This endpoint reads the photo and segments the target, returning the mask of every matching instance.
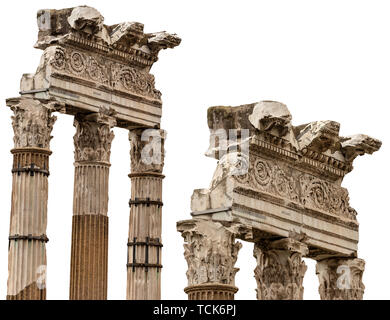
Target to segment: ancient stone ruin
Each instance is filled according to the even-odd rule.
[[[43,274],[46,267],[46,234],[49,164],[51,132],[56,119],[53,113],[60,112],[74,116],[75,135],[74,140],[75,170],[71,260],[70,299],[107,299],[108,220],[108,186],[111,143],[114,137],[112,128],[116,126],[129,131],[131,163],[131,187],[129,240],[122,250],[128,250],[127,299],[160,299],[161,283],[161,231],[163,148],[165,133],[160,128],[162,106],[161,93],[155,88],[154,77],[149,71],[156,61],[160,50],[177,46],[181,40],[176,35],[165,32],[144,33],[143,24],[136,22],[126,22],[110,26],[103,24],[104,18],[96,9],[85,6],[59,10],[40,10],[37,15],[39,31],[35,47],[44,51],[35,74],[26,74],[22,77],[19,97],[7,99],[6,103],[13,111],[12,123],[14,131],[12,202],[9,243],[9,271],[7,299],[46,299],[46,286]],[[148,141],[153,140],[158,148],[154,153],[152,161],[146,162],[142,160],[141,149]]]
[[[353,170],[353,160],[360,155],[371,154],[381,147],[381,141],[362,134],[345,137],[339,136],[340,124],[334,121],[318,121],[293,127],[291,113],[283,103],[270,101],[234,107],[211,107],[208,111],[208,124],[211,134],[210,147],[206,154],[217,159],[218,164],[208,189],[195,189],[191,201],[192,219],[178,222],[177,228],[184,238],[185,257],[188,265],[188,285],[185,289],[189,299],[233,299],[238,289],[235,285],[235,275],[238,270],[235,266],[241,245],[236,239],[252,242],[254,246],[253,254],[257,264],[254,274],[257,284],[257,300],[291,299],[296,300],[303,298],[303,279],[307,268],[302,258],[307,257],[317,260],[317,272],[321,299],[362,299],[364,291],[362,280],[365,263],[358,255],[358,223],[355,210],[350,206],[348,191],[341,186],[344,176]]]
[[[70,284],[70,299],[107,299],[108,225],[108,188],[111,144],[114,138],[113,127],[119,127],[129,131],[131,167],[131,189],[128,243],[123,246],[127,253],[127,299],[161,299],[162,237],[162,190],[165,131],[160,128],[162,109],[161,93],[156,89],[150,69],[157,60],[160,50],[179,46],[181,39],[166,32],[144,33],[142,23],[128,22],[107,26],[100,12],[90,7],[84,6],[59,10],[40,10],[37,16],[39,31],[35,47],[44,51],[35,74],[24,74],[20,82],[20,97],[7,99],[6,104],[13,110],[12,124],[14,132],[12,196],[8,262],[9,268],[7,299],[46,299],[46,242],[49,164],[51,132],[56,120],[55,111],[74,116],[74,152],[75,162]],[[237,239],[253,242],[258,299],[303,299],[303,279],[307,268],[302,257],[316,259],[321,299],[362,299],[364,291],[362,280],[364,261],[358,257],[358,230],[357,213],[349,204],[348,191],[341,186],[344,176],[352,171],[354,159],[359,155],[371,154],[381,148],[381,142],[365,135],[339,136],[339,123],[332,121],[319,121],[297,126],[292,126],[290,113],[284,104],[264,100],[258,103],[236,107],[211,107],[208,112],[208,123],[211,133],[208,155],[219,160],[210,188],[195,190],[192,197],[192,219],[178,222],[177,228],[185,239],[185,255],[188,265],[188,286],[184,289],[190,299],[233,299],[238,289],[233,281],[238,270],[235,266],[241,246]]]

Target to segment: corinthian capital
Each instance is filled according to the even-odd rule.
[[[362,281],[363,271],[364,273],[365,263],[363,259],[353,258],[330,258],[317,262],[316,271],[320,282],[319,290],[320,296],[322,300],[362,300],[365,287]]]
[[[166,137],[166,131],[158,129],[151,129],[138,128],[129,131],[129,137],[131,148],[130,152],[131,160],[131,173],[142,173],[149,172],[162,173],[164,162],[164,144]]]
[[[76,128],[76,132],[74,136],[75,156],[75,161],[95,161],[110,163],[110,155],[111,143],[114,137],[113,131],[111,130],[116,124],[113,111],[106,108],[101,108],[99,112],[87,115],[77,115],[74,120],[74,125]]]
[[[234,240],[237,234],[238,228],[234,226],[227,227],[218,222],[208,220],[194,219],[192,220],[181,221],[177,223],[177,229],[182,235],[185,241],[184,247],[185,249],[184,255],[188,265],[187,277],[189,286],[211,283],[224,284],[234,286],[235,280],[235,275],[239,269],[234,267],[237,260],[238,253],[242,245]]]
[[[307,254],[308,250],[307,246],[293,239],[287,238],[269,243],[256,244],[254,248],[254,256],[257,262],[257,266],[254,271],[257,284],[257,299],[262,300],[303,300],[303,280],[307,267],[301,257]]]
[[[43,103],[38,100],[30,98],[18,98],[16,99],[8,99],[7,102],[14,114],[12,117],[12,124],[14,132],[14,147],[19,148],[32,147],[49,149],[50,146],[51,134],[56,118],[50,114],[55,110],[52,103]]]

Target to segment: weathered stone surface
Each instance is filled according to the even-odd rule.
[[[303,280],[307,267],[301,257],[307,255],[309,250],[306,245],[290,238],[285,239],[269,242],[264,242],[255,244],[254,251],[254,257],[256,258],[257,266],[254,271],[257,284],[257,300],[303,300]]]
[[[356,259],[359,236],[358,231],[357,212],[350,206],[348,191],[341,186],[344,176],[350,172],[356,156],[377,151],[381,145],[380,141],[364,135],[358,135],[345,138],[339,136],[340,125],[333,121],[319,121],[292,127],[290,113],[284,104],[272,101],[263,101],[258,103],[233,107],[210,107],[207,116],[210,133],[210,146],[205,154],[219,160],[209,187],[195,190],[191,199],[192,220],[178,223],[178,231],[182,233],[188,243],[185,254],[189,266],[188,277],[190,286],[185,289],[191,299],[214,296],[199,290],[197,280],[203,267],[199,255],[203,252],[224,255],[227,246],[216,241],[202,241],[217,234],[219,226],[240,225],[240,232],[234,232],[234,237],[255,243],[254,255],[257,261],[255,272],[258,299],[303,299],[303,278],[307,268],[301,258],[307,257],[318,260],[321,299],[354,299],[362,297],[364,288],[361,282],[362,264]],[[335,286],[334,269],[344,261],[353,272],[352,289],[339,291]],[[194,227],[202,218],[210,233],[206,237]]]
[[[106,108],[101,108],[99,113],[87,115],[77,115],[74,121],[74,125],[76,128],[76,133],[74,137],[75,153],[75,162],[86,161],[92,161],[110,163],[110,155],[111,143],[114,137],[114,133],[111,129],[115,126],[116,122],[114,117],[115,113],[114,111]]]
[[[39,30],[38,39],[35,47],[44,50],[40,63],[35,74],[24,74],[21,83],[21,94],[44,99],[54,99],[65,103],[65,112],[71,114],[81,113],[98,112],[102,104],[109,106],[116,111],[115,117],[119,126],[129,128],[142,126],[147,127],[159,126],[161,115],[161,93],[155,87],[154,76],[149,73],[151,67],[158,59],[158,54],[160,50],[174,47],[180,44],[180,38],[173,34],[162,32],[148,34],[143,32],[143,24],[136,22],[127,22],[108,26],[103,23],[104,18],[96,9],[85,6],[58,10],[51,9],[39,11],[37,17]]]
[[[235,275],[239,269],[235,265],[241,245],[241,243],[234,241],[240,226],[232,224],[227,226],[208,220],[194,219],[177,222],[177,229],[182,235],[185,241],[184,247],[185,251],[184,255],[187,261],[188,267],[187,275],[188,281],[188,286],[186,291],[191,292],[190,300],[194,290],[198,293],[198,298],[211,299],[210,295],[205,297],[198,292],[204,291],[206,287],[210,290],[209,286],[215,284],[228,286],[224,291],[231,292],[225,298],[232,297],[237,290],[234,286]],[[217,292],[222,288],[214,288],[213,292]],[[196,291],[193,287],[196,286]],[[216,299],[217,295],[213,298]]]
[[[49,149],[50,141],[52,137],[51,133],[56,117],[50,114],[54,111],[56,111],[55,107],[53,103],[42,103],[38,100],[27,98],[22,98],[18,99],[6,100],[11,109],[15,113],[12,117],[12,124],[14,132],[14,144],[15,148],[24,148],[28,147]]]
[[[340,139],[339,134],[340,124],[334,121],[317,121],[309,124],[302,129],[297,137],[300,148],[302,150],[309,148],[316,151],[320,153],[330,150],[333,154],[336,150],[340,150]]]
[[[357,156],[367,154],[371,154],[380,149],[382,142],[378,140],[362,134],[355,135],[341,138],[341,143],[342,151],[347,161],[353,161]]]
[[[246,139],[227,142],[227,146],[248,144],[247,153],[227,148],[223,154],[221,144],[209,147],[209,154],[217,150],[219,162],[208,189],[196,189],[192,197],[191,206],[194,215],[203,214],[225,220],[239,219],[242,223],[253,224],[264,232],[288,238],[290,232],[305,233],[308,237],[308,243],[313,249],[309,255],[338,253],[344,255],[356,254],[358,237],[358,224],[356,220],[356,211],[350,206],[348,191],[341,186],[342,178],[352,170],[352,157],[345,158],[347,151],[354,154],[363,149],[372,152],[378,150],[381,144],[377,140],[365,138],[346,139],[338,136],[339,124],[332,121],[320,121],[296,127],[291,126],[291,116],[285,105],[270,101],[238,107],[211,107],[208,112],[209,129],[225,130],[237,128],[241,133],[248,125],[249,135]],[[213,209],[219,213],[212,214]],[[216,135],[213,130],[210,135]],[[225,136],[228,141],[230,135]]]
[[[99,112],[87,115],[77,114],[73,123],[77,131],[74,136],[75,156],[75,172],[72,233],[71,267],[70,284],[70,300],[100,300],[107,299],[108,244],[108,192],[111,143],[114,137],[112,129],[116,124],[114,111],[110,109],[101,107]]]
[[[356,258],[332,258],[323,260],[317,262],[316,270],[319,280],[320,285],[319,288],[319,292],[322,300],[362,300],[365,287],[362,281],[362,278],[365,266],[364,260]]]
[[[162,181],[164,177],[162,173],[164,164],[164,145],[166,133],[164,130],[153,130],[135,129],[129,131],[131,166],[131,172],[129,175],[131,182],[130,216],[129,223],[127,277],[127,299],[132,300],[156,300],[161,298],[162,239],[161,238],[162,231],[161,227],[162,223]]]
[[[161,173],[164,165],[164,144],[166,137],[166,131],[162,130],[146,129],[135,129],[129,131],[129,137],[131,148],[130,152],[131,160],[131,172],[135,173],[154,172]]]
[[[52,116],[53,106],[33,99],[22,98],[8,102],[14,112],[13,121],[15,148],[11,151],[14,157],[13,166],[10,232],[8,258],[8,271],[7,300],[37,300],[46,299],[46,244],[48,240],[46,235],[49,162],[51,133],[56,118]]]
[[[248,116],[251,123],[257,130],[263,131],[274,131],[277,135],[281,137],[285,136],[291,127],[291,123],[292,117],[289,111],[285,105],[281,103],[272,101],[261,101],[255,105],[252,114]]]
[[[143,24],[138,22],[125,22],[109,26],[104,24],[104,18],[96,9],[86,6],[58,10],[48,9],[38,11],[37,18],[39,32],[35,47],[44,50],[35,74],[24,74],[20,82],[21,97],[7,99],[7,104],[14,112],[13,123],[15,145],[13,167],[13,183],[9,261],[8,299],[45,299],[46,290],[40,267],[46,268],[45,242],[48,166],[50,135],[55,119],[51,112],[58,111],[75,116],[74,125],[77,131],[74,137],[75,153],[75,180],[73,212],[70,299],[107,299],[108,201],[108,184],[111,142],[114,136],[112,129],[115,125],[131,130],[131,160],[132,198],[128,204],[134,204],[130,221],[129,235],[133,242],[129,241],[128,283],[127,294],[128,299],[161,299],[161,207],[165,132],[158,130],[158,138],[147,134],[145,141],[139,133],[149,128],[159,128],[162,109],[161,92],[155,88],[154,76],[149,71],[158,58],[159,51],[179,45],[181,40],[177,35],[165,32],[145,33]],[[31,194],[39,194],[35,198],[31,200]],[[140,250],[130,251],[131,247]]]

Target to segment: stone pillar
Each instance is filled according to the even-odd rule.
[[[111,129],[115,124],[115,120],[112,116],[111,111],[106,109],[102,109],[99,113],[76,116],[74,122],[76,133],[74,137],[75,157],[74,193],[72,231],[71,261],[70,284],[70,300],[100,300],[107,299],[108,236],[108,193],[110,158],[111,143],[115,135]]]
[[[234,296],[238,289],[235,285],[235,275],[239,269],[234,267],[237,260],[238,253],[241,247],[241,243],[235,241],[237,230],[236,226],[225,226],[220,223],[209,220],[195,219],[177,222],[177,229],[182,235],[185,241],[184,247],[185,249],[184,255],[188,265],[187,277],[188,281],[188,285],[184,290],[188,295],[188,300],[234,300]]]
[[[156,300],[161,299],[161,253],[162,245],[161,236],[162,214],[162,181],[164,177],[162,173],[164,162],[164,151],[165,131],[161,130],[147,129],[134,129],[129,132],[129,138],[131,146],[131,172],[129,176],[131,180],[130,218],[129,225],[128,243],[127,284],[127,300]]]
[[[303,280],[307,267],[302,259],[309,251],[306,245],[290,238],[287,238],[279,240],[254,244],[254,256],[257,262],[257,266],[254,271],[257,284],[257,300],[302,300],[304,291],[303,284]]]
[[[46,243],[48,239],[46,235],[48,190],[49,162],[51,133],[56,117],[51,115],[53,110],[50,106],[30,98],[19,98],[11,107],[14,113],[12,120],[14,135],[14,149],[10,150],[13,155],[12,184],[12,194],[8,262],[8,277],[7,300],[46,300]]]
[[[364,273],[365,263],[363,259],[353,258],[329,258],[317,262],[316,271],[320,282],[319,291],[321,300],[362,300],[365,287],[362,281],[363,271]]]

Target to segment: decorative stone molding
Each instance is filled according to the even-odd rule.
[[[365,287],[362,281],[363,274],[365,267],[365,263],[363,259],[353,258],[332,258],[323,260],[317,262],[316,273],[319,279],[319,292],[322,300],[362,300]]]
[[[255,244],[254,251],[254,256],[257,262],[257,266],[254,271],[257,284],[257,299],[262,300],[303,300],[303,280],[307,267],[301,258],[309,252],[307,246],[290,238],[288,238],[267,243],[266,242]]]
[[[56,120],[56,116],[51,115],[53,111],[55,111],[53,104],[49,103],[45,104],[36,99],[28,98],[20,98],[10,102],[11,110],[15,113],[12,117],[12,124],[14,132],[14,148],[24,148],[28,147],[50,149],[51,132],[54,124]]]
[[[113,118],[114,113],[112,110],[105,108],[101,108],[100,112],[96,114],[84,115],[79,114],[75,117],[74,124],[76,128],[76,132],[74,136],[75,156],[75,162],[86,161],[105,162],[110,163],[110,155],[111,143],[114,137],[114,133],[111,129],[115,126],[116,122],[114,116]]]
[[[222,284],[234,286],[235,276],[239,269],[234,267],[237,260],[238,253],[242,245],[234,240],[239,229],[235,225],[225,226],[220,223],[207,220],[196,219],[177,222],[177,229],[182,235],[185,241],[184,248],[185,250],[184,255],[188,265],[187,277],[189,286],[204,284]]]
[[[164,145],[166,137],[166,130],[141,128],[139,129],[134,129],[129,131],[129,137],[131,148],[130,152],[131,160],[131,174],[145,173],[147,172],[162,173],[164,165],[164,157],[165,153],[164,149]]]
[[[45,70],[45,67],[50,65],[54,69],[50,71],[46,70],[46,78],[50,72],[54,75],[71,76],[88,81],[91,81],[107,87],[113,90],[119,90],[157,100],[161,104],[161,92],[155,89],[155,82],[153,74],[143,72],[134,67],[108,59],[104,59],[101,55],[89,51],[59,46],[51,46],[45,50],[39,70]]]

